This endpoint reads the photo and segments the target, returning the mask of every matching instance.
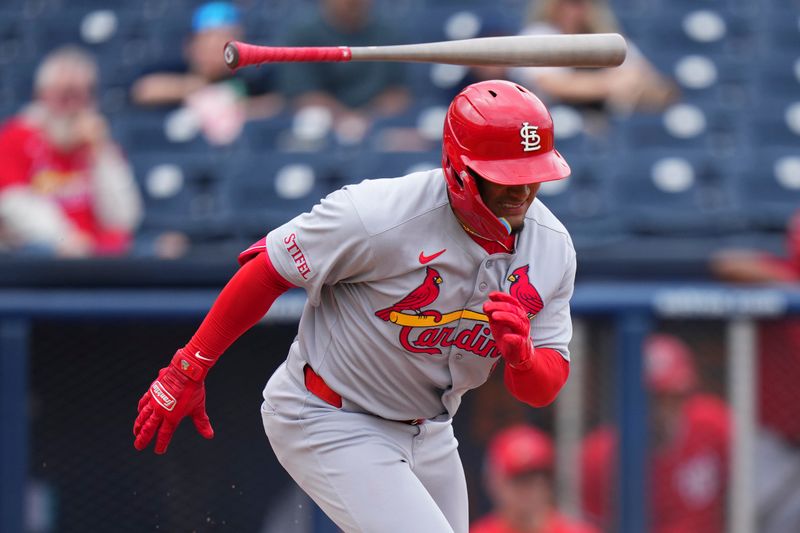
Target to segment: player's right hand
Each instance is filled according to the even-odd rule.
[[[180,349],[169,365],[161,370],[157,378],[138,403],[138,413],[133,430],[135,438],[134,447],[140,451],[147,447],[156,434],[155,453],[160,454],[165,453],[174,432],[181,420],[186,416],[190,416],[198,432],[206,439],[211,439],[214,433],[205,408],[205,400],[204,371],[199,377],[195,372],[194,377],[199,379],[192,379],[193,364],[198,362]]]
[[[526,311],[515,297],[503,292],[495,291],[489,294],[489,300],[483,304],[483,309],[487,316],[492,336],[501,355],[509,365],[518,369],[524,369],[529,367],[532,356],[533,348],[530,337],[530,321]]]

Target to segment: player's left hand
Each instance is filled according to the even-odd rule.
[[[487,316],[492,334],[498,349],[508,364],[517,369],[523,369],[529,366],[533,351],[530,335],[530,323],[527,313],[517,299],[506,293],[496,291],[488,294],[489,300],[483,306],[484,312]]]

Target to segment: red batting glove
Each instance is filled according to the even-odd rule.
[[[157,455],[165,453],[174,432],[181,420],[186,416],[190,416],[198,432],[206,439],[211,439],[214,433],[205,408],[205,392],[204,379],[214,361],[204,361],[180,348],[173,358],[170,365],[160,370],[159,375],[139,402],[137,416],[133,430],[135,438],[134,447],[140,451],[147,447],[154,435],[158,432],[154,451]]]
[[[534,351],[530,336],[530,320],[525,310],[516,298],[506,293],[494,291],[488,295],[489,299],[483,306],[484,313],[488,316],[489,324],[493,337],[500,353],[508,364],[514,369],[523,370],[530,368]]]

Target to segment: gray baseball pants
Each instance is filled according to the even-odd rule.
[[[450,420],[428,421],[418,426],[386,420],[370,414],[337,409],[309,392],[304,385],[301,369],[290,369],[285,362],[271,377],[265,389],[262,416],[266,433],[278,460],[297,483],[345,533],[468,533],[468,504],[465,478]]]

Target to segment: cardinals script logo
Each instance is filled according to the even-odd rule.
[[[399,341],[403,348],[412,353],[438,355],[442,353],[442,348],[456,347],[481,357],[494,358],[499,356],[488,323],[487,315],[467,309],[462,309],[444,313],[437,310],[425,308],[433,304],[440,294],[440,287],[443,283],[443,278],[436,269],[427,266],[422,283],[394,305],[378,311],[374,314],[380,319],[400,326]],[[507,278],[511,283],[510,293],[519,300],[531,318],[544,306],[537,290],[531,285],[527,275],[528,265],[517,269]],[[473,328],[460,330],[447,325],[463,319],[475,321]]]

